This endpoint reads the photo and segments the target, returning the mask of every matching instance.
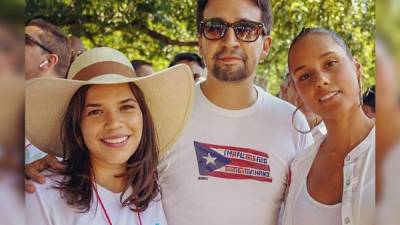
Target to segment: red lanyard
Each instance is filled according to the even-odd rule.
[[[103,212],[109,225],[113,225],[111,220],[107,212],[100,196],[97,190],[96,183],[95,185],[93,181],[92,184],[92,185],[95,192],[97,198],[101,206]],[[137,212],[138,217],[139,221],[139,224],[142,225],[141,217],[140,216],[139,212]]]

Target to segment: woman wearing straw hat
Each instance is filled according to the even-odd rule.
[[[185,125],[191,111],[193,95],[193,81],[190,70],[185,66],[178,66],[146,77],[136,78],[129,60],[119,51],[104,47],[91,49],[79,56],[72,64],[67,79],[41,78],[28,81],[26,87],[26,134],[31,143],[43,151],[61,156],[65,165],[64,170],[48,172],[46,185],[36,185],[36,193],[26,195],[26,224],[97,224],[114,224],[125,225],[166,224],[157,177],[158,154],[164,152],[173,145]]]
[[[289,50],[288,59],[289,69],[299,94],[307,106],[316,114],[321,117],[327,128],[327,134],[316,140],[315,143],[298,155],[291,164],[291,180],[286,202],[283,220],[283,225],[320,225],[374,225],[374,212],[375,174],[374,170],[375,160],[375,135],[374,122],[364,114],[362,109],[361,66],[354,58],[341,37],[332,31],[321,28],[306,28],[293,41]]]

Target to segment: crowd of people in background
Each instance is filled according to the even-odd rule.
[[[41,17],[28,21],[25,31],[25,42],[26,46],[25,51],[25,60],[26,80],[38,77],[56,77],[65,78],[70,64],[75,60],[75,58],[84,52],[86,48],[80,38],[72,35],[70,36],[63,34],[57,26],[46,20]],[[321,124],[319,119],[303,105],[301,98],[299,97],[293,84],[287,68],[282,77],[282,81],[278,95],[282,99],[292,104],[297,107],[301,105],[300,110],[305,114],[311,128],[317,125]],[[207,73],[203,58],[196,53],[190,52],[184,52],[176,55],[170,62],[169,67],[179,64],[185,64],[189,66],[193,74],[193,77],[196,84],[207,79]],[[155,71],[151,62],[140,59],[132,59],[131,63],[135,71],[137,77],[141,77],[153,74]],[[375,112],[375,87],[371,85],[363,95],[363,109],[372,119]],[[320,132],[324,133],[322,124]]]

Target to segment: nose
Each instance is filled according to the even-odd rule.
[[[223,46],[230,48],[234,48],[239,46],[239,41],[236,36],[233,28],[231,27],[230,26],[226,32],[225,37],[224,35],[222,42],[223,40]]]
[[[325,73],[322,72],[318,74],[318,79],[316,83],[316,87],[319,89],[323,88],[325,86],[329,85],[330,83],[329,75]]]
[[[122,125],[121,121],[121,117],[119,113],[115,112],[108,112],[106,116],[105,127],[105,129],[112,130],[114,130],[120,128]]]

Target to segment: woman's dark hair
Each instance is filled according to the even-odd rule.
[[[91,85],[80,87],[73,96],[70,101],[61,126],[61,138],[63,147],[64,161],[66,168],[58,173],[64,176],[63,180],[57,182],[56,188],[60,190],[62,198],[71,206],[78,209],[82,212],[88,212],[91,206],[93,197],[92,180],[92,168],[90,162],[90,158],[89,151],[84,141],[80,125],[82,120],[83,110],[85,103],[85,97]],[[128,83],[132,92],[136,98],[143,115],[143,123],[142,136],[139,144],[135,152],[127,161],[127,169],[125,173],[117,176],[125,178],[127,185],[122,193],[120,198],[122,206],[129,206],[133,211],[140,212],[146,210],[152,200],[157,196],[160,191],[158,183],[157,165],[158,163],[158,144],[155,129],[150,112],[146,104],[143,93],[138,86],[133,83]],[[132,193],[126,199],[124,196],[128,188],[132,188]]]
[[[311,34],[318,34],[327,35],[331,37],[338,45],[344,49],[349,58],[353,58],[352,54],[350,50],[346,44],[341,36],[335,32],[324,28],[314,27],[316,28],[303,28],[300,32],[293,40],[290,45],[288,53],[288,63],[289,61],[289,56],[292,49],[295,44],[302,39],[307,36]]]
[[[363,104],[371,107],[375,113],[375,85],[374,85],[370,87],[369,87],[365,93],[363,95]]]

